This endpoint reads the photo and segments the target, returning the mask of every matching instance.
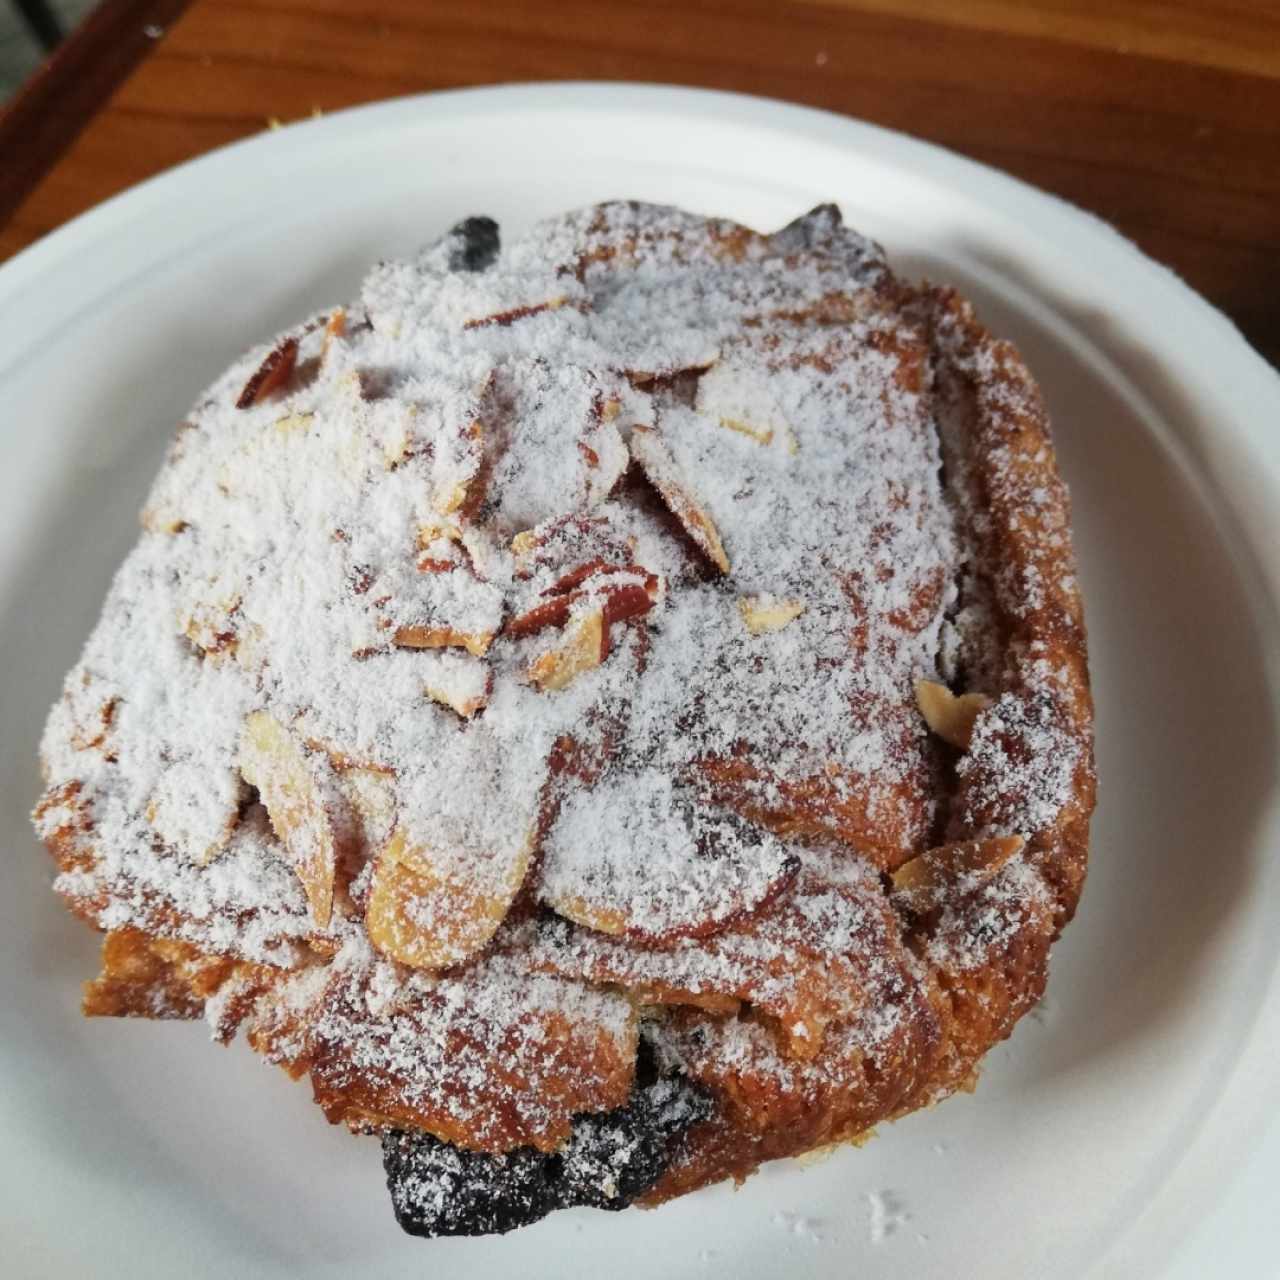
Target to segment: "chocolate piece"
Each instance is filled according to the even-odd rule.
[[[423,1132],[392,1131],[383,1136],[383,1161],[397,1222],[407,1233],[426,1237],[500,1234],[535,1222],[556,1209],[581,1205],[619,1211],[654,1186],[667,1168],[680,1135],[691,1126],[710,1117],[713,1107],[707,1094],[681,1078],[662,1078],[636,1089],[627,1107],[575,1119],[571,1138],[561,1151],[548,1154],[527,1146],[499,1155],[465,1151]]]
[[[449,266],[450,271],[477,272],[486,270],[497,258],[500,251],[500,236],[498,223],[487,216],[474,216],[456,224],[449,232],[450,245]]]

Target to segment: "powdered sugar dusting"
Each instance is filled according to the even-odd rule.
[[[884,1244],[912,1219],[901,1196],[891,1190],[879,1190],[866,1193],[868,1240],[873,1245]]]
[[[744,1081],[783,1098],[894,1097],[881,1076],[923,1074],[931,1048],[922,965],[964,969],[1047,909],[1048,889],[1030,857],[981,885],[983,920],[942,914],[919,959],[880,878],[922,851],[945,825],[972,836],[1047,832],[1070,800],[1083,760],[1070,683],[1036,640],[1006,643],[1010,620],[1053,628],[1068,582],[1062,495],[1009,446],[993,515],[982,506],[957,394],[936,384],[940,348],[972,379],[1009,372],[1003,355],[969,351],[889,276],[879,250],[822,209],[771,237],[657,207],[610,204],[543,223],[475,271],[451,235],[411,261],[379,264],[356,301],[298,326],[292,377],[256,398],[244,390],[275,346],[250,351],[194,407],[148,497],[140,541],[123,566],[41,742],[48,787],[36,824],[59,858],[58,889],[86,918],[287,972],[236,976],[208,1005],[220,1036],[246,1016],[256,1048],[311,1075],[324,1106],[354,1123],[415,1125],[484,1150],[560,1142],[574,1113],[623,1103],[638,1041],[637,1008],[660,1060],[718,1090]],[[242,727],[266,711],[324,778],[324,803],[308,819],[332,823],[338,850],[332,920],[322,929],[240,756]],[[404,924],[440,938],[438,974],[404,972],[377,955],[364,924],[375,868],[394,836],[408,874],[437,887],[406,902]],[[912,694],[916,677],[964,680],[996,695],[955,768],[959,791],[947,813],[948,752],[928,733]],[[1038,512],[1049,551],[994,569],[984,531]],[[982,412],[1013,414],[1032,392],[1009,375]],[[847,1136],[867,1117],[854,1106],[826,1136]],[[450,928],[463,909],[485,914],[485,929]]]
[[[352,934],[330,965],[306,969],[278,986],[258,1006],[253,1035],[269,1060],[308,1065],[318,1099],[338,1117],[405,1122],[409,1117],[447,1138],[465,1137],[468,1147],[496,1151],[527,1143],[552,1147],[567,1135],[572,1114],[624,1104],[629,1091],[637,1034],[634,1012],[625,998],[552,977],[526,975],[498,956],[461,975],[444,979],[423,973],[402,976],[378,959],[361,937]],[[493,1054],[501,1054],[502,1072],[495,1072]],[[572,1067],[573,1081],[555,1084]]]

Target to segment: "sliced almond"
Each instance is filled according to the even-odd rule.
[[[530,556],[534,553],[542,541],[534,530],[526,530],[516,534],[512,539],[511,544],[512,552],[518,561]]]
[[[486,705],[487,697],[479,696],[462,699],[456,696],[451,690],[427,684],[424,689],[429,697],[439,704],[449,708],[464,719],[469,719]]]
[[[612,565],[599,558],[574,566],[541,592],[542,599],[523,613],[508,620],[503,634],[516,639],[531,636],[550,628],[565,628],[557,646],[541,654],[530,666],[529,678],[543,690],[552,691],[566,687],[578,675],[601,664],[611,652],[611,626],[644,616],[664,596],[665,580],[634,565]]]
[[[486,654],[494,638],[494,633],[471,633],[461,632],[448,627],[404,626],[397,629],[394,635],[394,644],[403,648],[426,649],[460,647],[480,658]]]
[[[617,400],[597,397],[593,403],[594,418],[583,437],[576,442],[581,466],[579,478],[582,504],[589,509],[605,501],[613,491],[628,467],[630,460],[628,448],[613,420],[617,415],[620,406]]]
[[[485,946],[505,917],[528,869],[532,840],[503,860],[496,854],[486,865],[484,878],[460,873],[450,866],[458,860],[442,857],[411,841],[399,826],[376,861],[366,915],[366,929],[370,940],[384,955],[416,969],[439,969],[458,964]]]
[[[608,629],[611,624],[626,621],[646,614],[665,594],[665,580],[658,575],[646,574],[644,583],[630,582],[614,587],[607,587],[597,594],[603,596],[603,608],[606,631],[604,641],[604,657],[608,654],[610,647]]]
[[[485,327],[507,327],[519,320],[545,312],[557,310],[568,302],[568,296],[561,295],[539,303],[519,306],[488,315],[467,320],[462,326],[465,331]]]
[[[348,410],[356,409],[365,402],[364,385],[359,371],[351,368],[336,381],[336,393],[340,404],[344,404]]]
[[[302,743],[271,714],[259,711],[246,716],[240,739],[239,760],[242,777],[251,785],[257,788],[270,820],[305,891],[317,929],[328,928],[332,908],[336,853],[334,827],[317,774],[317,760],[311,759]]]
[[[217,601],[201,602],[180,614],[178,620],[179,632],[207,659],[215,661],[234,656],[238,642],[239,627],[233,616],[240,606],[240,596],[234,595]]]
[[[562,579],[566,571],[577,573],[590,565],[601,567],[608,565],[640,571],[634,563],[636,546],[634,534],[624,533],[613,517],[576,512],[572,514],[558,516],[517,533],[510,542],[515,578],[525,580],[534,577]],[[557,581],[548,590],[564,590],[562,583]]]
[[[236,407],[242,411],[261,402],[286,384],[292,376],[297,359],[299,344],[297,337],[292,336],[283,340],[270,352],[247,382],[236,402]]]
[[[712,991],[694,991],[659,983],[627,986],[626,993],[638,1006],[651,1008],[674,1005],[697,1008],[719,1016],[735,1016],[740,1012],[743,1002],[734,996]]]
[[[796,601],[780,600],[770,596],[759,595],[739,598],[738,604],[743,621],[749,632],[754,635],[767,634],[782,630],[804,612],[805,604]]]
[[[348,870],[353,872],[387,844],[394,829],[398,811],[397,775],[392,768],[351,754],[323,741],[307,738],[307,747],[324,753],[333,770],[333,779],[342,802],[333,815],[340,867],[345,856]]]
[[[631,432],[629,449],[647,478],[696,544],[723,574],[730,573],[730,564],[717,528],[711,518],[694,497],[665,444],[655,430],[637,425]]]
[[[439,704],[448,707],[464,719],[470,719],[487,704],[488,698],[487,690],[483,687],[478,691],[470,690],[465,692],[456,685],[427,681],[424,686],[427,696]]]
[[[708,807],[705,797],[673,781],[665,769],[647,766],[606,775],[593,788],[574,788],[564,797],[542,841],[538,883],[539,898],[559,915],[601,933],[666,942],[678,937],[707,937],[767,906],[798,875],[799,859],[781,839],[728,812]]]
[[[288,415],[277,420],[273,425],[274,430],[283,435],[306,431],[314,421],[315,415],[311,413],[301,413]]]
[[[377,441],[380,445],[383,464],[388,471],[396,468],[409,457],[413,447],[414,424],[417,414],[416,407],[388,400],[380,403],[381,411],[375,420]]]
[[[562,627],[567,623],[573,607],[584,595],[580,592],[570,592],[543,600],[525,612],[510,619],[504,627],[505,634],[514,638],[520,638],[535,634],[549,627]]]
[[[434,507],[438,514],[447,516],[462,511],[473,497],[472,488],[478,482],[483,464],[484,433],[483,424],[477,419],[468,423],[463,429],[452,456],[437,456],[437,469],[443,473],[442,482],[438,484],[433,502]]]
[[[419,526],[417,538],[417,545],[420,550],[427,551],[435,542],[459,542],[461,538],[461,531],[455,522],[447,520],[427,521]]]
[[[571,921],[610,936],[621,936],[626,932],[628,922],[626,914],[620,910],[590,901],[580,895],[568,894],[555,898],[554,907],[558,914]]]
[[[772,428],[754,426],[746,422],[734,418],[722,417],[717,420],[721,426],[750,438],[763,445],[771,445],[774,439],[774,432]]]
[[[118,696],[112,696],[97,704],[82,724],[78,719],[70,737],[70,744],[76,751],[84,751],[103,747],[114,722],[115,716],[120,700]],[[73,701],[73,714],[76,705]]]
[[[146,805],[144,816],[165,844],[182,851],[199,866],[207,866],[220,856],[230,842],[238,820],[237,810],[229,805],[220,811],[207,812],[191,803],[191,793],[179,787],[176,770],[171,767],[165,780],[169,785],[163,785],[154,792]]]
[[[365,850],[370,851],[383,848],[393,832],[397,810],[397,798],[394,775],[380,768],[356,765],[339,771],[340,784],[357,818]]]
[[[468,485],[459,483],[443,491],[436,499],[437,510],[444,514],[451,514],[461,509],[467,501],[468,493]]]
[[[962,876],[975,877],[980,883],[989,880],[1025,847],[1026,841],[1022,835],[951,843],[931,849],[899,867],[892,875],[894,889],[908,893],[918,893],[941,889],[950,882]]]
[[[418,560],[417,567],[420,572],[433,574],[446,573],[465,568],[465,561],[451,543],[442,543],[431,546],[428,553]]]
[[[991,705],[991,699],[982,693],[968,693],[958,696],[941,683],[917,678],[914,686],[917,705],[930,729],[946,742],[962,750],[968,749],[977,716]]]
[[[340,411],[347,427],[337,452],[339,466],[351,472],[393,470],[407,460],[414,451],[418,406],[396,399],[372,394],[373,375],[368,370],[350,369],[338,378],[335,384],[335,393]]]
[[[766,447],[781,443],[791,455],[797,452],[795,436],[777,400],[772,376],[764,369],[739,365],[729,361],[719,361],[699,379],[695,404],[697,412],[724,428],[745,436]]]
[[[241,620],[232,652],[237,666],[249,673],[260,672],[266,664],[267,655],[266,634],[263,628],[256,622],[245,622]]]
[[[583,672],[599,667],[605,656],[606,631],[604,608],[592,608],[570,619],[557,646],[539,656],[529,667],[529,677],[544,693],[564,689]]]

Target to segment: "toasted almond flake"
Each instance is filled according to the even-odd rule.
[[[178,631],[207,659],[217,661],[234,656],[238,645],[239,628],[233,616],[240,606],[242,598],[237,594],[213,601],[202,601],[183,611],[177,619]]]
[[[467,411],[459,410],[457,419],[451,418],[449,430],[437,442],[433,468],[432,506],[439,515],[452,515],[457,511],[470,516],[483,499],[487,473],[485,465],[486,432],[480,417],[481,408],[492,387],[492,376],[470,388]]]
[[[525,530],[515,535],[511,542],[511,550],[516,557],[521,558],[532,554],[539,545],[538,535],[532,530]]]
[[[583,596],[583,592],[571,592],[567,594],[557,595],[543,601],[508,621],[504,629],[506,634],[512,637],[519,638],[535,634],[549,627],[563,627],[567,622],[573,607]]]
[[[319,739],[308,737],[305,745],[310,749],[324,752],[333,768],[340,774],[355,770],[359,770],[384,776],[388,778],[394,778],[396,773],[393,767],[353,753],[341,747]]]
[[[625,933],[627,924],[625,915],[620,911],[597,905],[575,895],[566,895],[555,900],[554,908],[558,914],[573,922],[611,936],[620,936]]]
[[[711,421],[755,440],[765,446],[780,444],[793,456],[797,451],[796,439],[786,415],[778,403],[773,375],[759,369],[744,367],[741,363],[720,361],[699,380],[695,404],[697,411]]]
[[[298,355],[299,342],[297,337],[291,336],[281,341],[264,359],[262,363],[247,382],[236,402],[236,409],[246,410],[261,402],[286,384],[292,376]]]
[[[557,310],[568,302],[568,297],[561,295],[540,303],[518,306],[498,313],[466,320],[462,326],[464,330],[469,330],[491,326],[506,327],[519,320],[545,312]]]
[[[436,557],[428,555],[420,558],[417,562],[417,568],[419,572],[432,574],[453,572],[464,567],[463,562],[459,559]]]
[[[991,705],[991,699],[984,694],[972,692],[957,696],[942,683],[918,678],[914,684],[917,705],[930,729],[945,741],[961,750],[967,750],[971,739],[975,722],[979,714]]]
[[[782,630],[805,611],[804,604],[796,601],[775,599],[771,597],[758,595],[739,598],[738,604],[744,623],[751,634],[756,635],[772,633]]]
[[[111,728],[120,699],[115,695],[100,703],[87,725],[79,724],[71,734],[70,743],[75,750],[82,751],[102,747]]]
[[[273,425],[274,429],[283,435],[307,430],[314,421],[315,415],[311,413],[301,413],[288,415],[277,420]]]
[[[365,920],[369,939],[383,954],[415,969],[438,969],[454,966],[486,945],[505,917],[527,870],[532,849],[531,839],[512,856],[486,892],[473,877],[451,877],[445,861],[428,849],[412,844],[402,828],[397,828],[376,861]]]
[[[493,633],[463,633],[447,627],[406,626],[396,629],[393,642],[399,647],[421,649],[460,647],[475,656],[480,657],[486,654],[494,638]]]
[[[629,449],[648,479],[694,541],[720,571],[725,574],[730,573],[730,564],[719,533],[712,519],[694,497],[679,472],[675,462],[658,433],[651,428],[636,426],[632,431]]]
[[[429,683],[424,686],[426,694],[434,701],[449,708],[464,719],[469,719],[487,704],[487,695],[474,695],[470,697],[460,697],[455,690],[445,687],[433,685]]]
[[[357,818],[364,851],[371,852],[384,847],[390,838],[394,829],[398,805],[394,776],[389,770],[361,765],[356,765],[343,768],[335,763],[340,785]]]
[[[595,608],[570,620],[566,626],[561,643],[534,660],[529,669],[530,678],[543,692],[554,692],[565,688],[582,673],[600,666],[605,654],[605,620],[603,608]]]
[[[434,543],[440,541],[457,542],[461,540],[461,531],[457,525],[451,521],[428,521],[419,526],[417,538],[417,544],[420,549],[425,551]]]
[[[436,498],[436,510],[441,514],[448,515],[460,510],[466,502],[468,494],[468,488],[466,484],[458,483]]]
[[[245,719],[240,740],[239,759],[241,773],[246,782],[258,789],[272,826],[287,851],[291,863],[303,887],[317,929],[328,929],[332,907],[336,846],[332,819],[319,784],[314,760],[309,759],[303,744],[283,725],[267,712],[254,712]]]
[[[735,1016],[740,1012],[743,1002],[736,997],[715,992],[698,992],[666,986],[635,983],[624,988],[625,993],[640,1007],[656,1008],[666,1005],[682,1005],[700,1009],[719,1015]]]
[[[266,664],[266,632],[257,622],[245,622],[241,620],[231,652],[238,667],[245,672],[254,673],[260,672]]]
[[[929,850],[899,867],[891,876],[895,890],[910,893],[944,889],[949,882],[963,876],[975,877],[979,883],[989,880],[1026,846],[1024,836],[1015,835],[989,839],[950,843]]]
[[[144,811],[145,818],[164,842],[172,847],[189,850],[188,856],[199,866],[207,866],[218,858],[229,844],[237,822],[237,812],[228,808],[211,840],[207,838],[209,832],[206,828],[206,838],[192,846],[187,816],[167,793],[160,792],[152,796]]]
[[[758,427],[737,419],[725,417],[721,417],[717,420],[721,426],[750,438],[765,446],[771,445],[775,434],[772,428]]]
[[[403,412],[392,425],[392,430],[385,431],[381,440],[381,456],[383,456],[383,465],[389,471],[394,471],[410,455],[413,432],[413,420],[417,415],[416,407],[406,403]]]

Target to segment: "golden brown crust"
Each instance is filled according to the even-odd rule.
[[[987,587],[999,606],[1002,651],[1035,656],[1053,669],[1058,690],[1056,705],[1059,721],[1078,749],[1070,790],[1051,828],[1034,833],[1032,851],[1035,862],[1055,891],[1055,927],[1059,932],[1074,914],[1083,886],[1087,864],[1088,830],[1097,792],[1093,755],[1093,708],[1088,669],[1087,636],[1070,535],[1070,498],[1058,472],[1043,398],[1013,344],[993,338],[955,290],[933,289],[927,296],[940,396],[961,416],[944,447],[963,457],[976,486],[978,509],[988,516],[974,536],[986,564],[995,568]],[[999,818],[990,800],[992,781],[981,768],[961,781],[952,809],[957,821],[978,828]],[[974,364],[983,356],[989,361],[985,378],[977,373]],[[1018,587],[1031,579],[1035,584],[1034,599]]]
[[[845,1085],[837,1109],[810,1081],[793,1093],[774,1077],[739,1071],[726,1078],[704,1077],[728,1103],[716,1118],[689,1136],[685,1154],[647,1198],[653,1204],[728,1176],[741,1180],[764,1160],[801,1153],[827,1142],[844,1140],[974,1084],[981,1060],[1043,996],[1050,945],[1073,915],[1083,886],[1095,789],[1092,749],[1092,712],[1084,621],[1069,537],[1069,499],[1057,470],[1043,401],[1014,347],[991,337],[955,291],[934,289],[913,300],[927,315],[937,395],[949,406],[948,461],[957,472],[952,482],[973,484],[977,519],[970,524],[986,579],[981,587],[1000,603],[1000,652],[1030,654],[1056,672],[1055,722],[1079,748],[1067,799],[1049,826],[1031,833],[1027,857],[1051,891],[1041,899],[1025,893],[1010,901],[998,883],[939,895],[946,906],[920,915],[904,907],[904,939],[918,957],[910,1016],[896,1052],[866,1080]],[[951,839],[970,839],[1000,825],[1003,791],[982,763],[959,780],[951,805]],[[999,920],[1000,942],[986,949],[979,964],[928,943],[943,930],[958,938],[979,937]],[[1009,584],[1027,583],[1030,572],[1038,588],[1033,602]],[[681,1017],[709,1028],[707,1015],[687,1010]],[[1015,665],[1009,688],[1018,689]],[[1009,691],[989,686],[988,695]]]

